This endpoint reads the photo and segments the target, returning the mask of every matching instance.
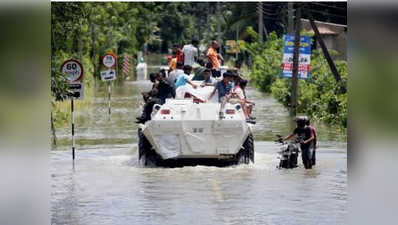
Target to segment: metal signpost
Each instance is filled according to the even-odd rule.
[[[70,89],[71,90],[73,91],[73,95],[70,97],[71,101],[72,131],[72,158],[74,161],[75,157],[75,147],[74,126],[74,99],[77,100],[82,100],[84,95],[83,87],[84,87],[82,82],[83,78],[83,74],[84,70],[82,65],[79,61],[71,59],[66,61],[62,64],[61,69],[62,73],[69,75]]]
[[[111,114],[111,85],[110,81],[116,79],[116,71],[113,69],[111,68],[114,68],[116,64],[116,57],[113,53],[109,53],[105,55],[104,55],[102,59],[102,65],[108,69],[104,71],[101,71],[101,80],[104,81],[108,81],[108,111],[109,117]]]
[[[301,36],[300,38],[299,57],[298,78],[304,79],[308,79],[310,76],[310,69],[311,47],[311,38],[308,36]],[[288,78],[292,77],[293,66],[293,62],[294,42],[295,38],[294,35],[286,35],[283,37],[284,43],[283,50],[282,77]]]

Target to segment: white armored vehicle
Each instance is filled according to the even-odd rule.
[[[245,117],[239,104],[234,105],[227,103],[225,110],[225,118],[219,119],[220,104],[216,93],[210,101],[205,101],[214,87],[210,86],[200,87],[193,89],[190,85],[186,85],[177,89],[176,99],[167,99],[164,105],[154,105],[151,119],[144,124],[140,124],[138,131],[138,156],[140,164],[144,166],[164,166],[193,165],[229,165],[254,162],[254,149],[253,136],[251,132],[251,124],[246,123]],[[202,82],[193,81],[196,85]]]

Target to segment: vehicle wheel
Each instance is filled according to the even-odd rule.
[[[251,162],[254,163],[254,142],[253,135],[251,132],[246,139],[242,147],[239,151],[236,157],[236,163],[238,164],[242,163],[247,164],[249,164],[251,160]]]
[[[292,169],[296,167],[296,163],[294,162],[297,160],[294,160],[298,157],[294,156],[291,156],[289,162],[289,168]]]
[[[158,166],[162,160],[161,156],[157,154],[155,150],[152,149],[152,146],[143,133],[141,128],[139,128],[137,134],[138,132],[138,161],[140,165],[145,166]]]

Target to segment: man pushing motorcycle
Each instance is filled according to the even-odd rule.
[[[282,140],[287,140],[291,138],[295,135],[297,135],[298,139],[300,140],[301,148],[302,160],[304,165],[306,169],[312,169],[312,156],[314,147],[313,143],[314,139],[315,138],[311,129],[307,126],[306,125],[306,118],[304,117],[297,117],[293,120],[297,123],[297,128],[294,129],[293,132],[286,136],[286,137],[282,138]]]

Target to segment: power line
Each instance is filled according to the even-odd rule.
[[[325,14],[337,17],[339,17],[347,19],[347,17],[345,16],[338,15],[330,13],[319,11],[310,9],[311,12],[320,13],[321,14]]]
[[[329,5],[320,3],[314,3],[310,2],[310,4],[322,6],[333,8],[341,10],[347,11],[347,9],[339,7]]]
[[[284,14],[284,12],[280,12],[282,11],[276,13],[272,13],[264,12],[266,11],[259,9],[261,8],[257,8],[257,10],[261,11],[264,15],[272,16],[276,16]]]

